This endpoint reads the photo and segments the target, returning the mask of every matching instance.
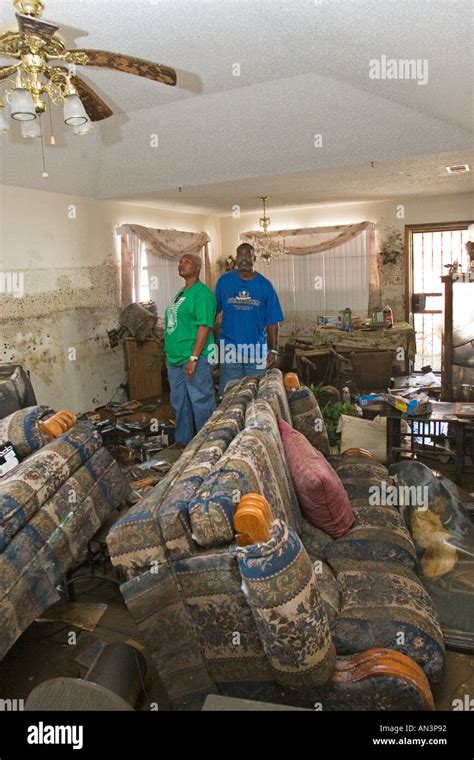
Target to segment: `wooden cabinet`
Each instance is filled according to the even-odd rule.
[[[148,339],[139,343],[135,338],[124,338],[124,349],[125,365],[128,376],[128,394],[130,400],[142,400],[162,396],[162,377],[161,372],[165,362],[163,349],[155,339]]]

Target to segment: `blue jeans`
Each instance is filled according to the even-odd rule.
[[[186,444],[190,442],[196,433],[205,423],[215,410],[215,396],[212,381],[212,368],[206,357],[200,356],[197,362],[194,376],[191,380],[186,377],[184,365],[173,366],[168,364],[167,370],[170,387],[171,402],[176,418],[175,442],[179,444]]]
[[[233,380],[237,380],[247,376],[260,376],[264,374],[267,368],[261,366],[261,363],[252,363],[238,362],[234,363],[228,362],[221,362],[220,367],[220,376],[219,391],[220,395],[223,395],[227,383]]]

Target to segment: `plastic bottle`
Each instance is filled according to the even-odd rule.
[[[373,310],[372,319],[373,324],[379,324],[383,322],[384,321],[383,316],[383,311],[381,306],[378,306]]]
[[[343,312],[343,330],[350,331],[352,327],[352,312],[350,308],[346,307]]]
[[[389,304],[387,303],[383,309],[383,321],[388,324],[393,325],[393,311]]]

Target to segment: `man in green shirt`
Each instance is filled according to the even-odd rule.
[[[201,263],[200,257],[194,254],[183,254],[179,260],[178,271],[186,283],[165,311],[165,349],[168,376],[171,393],[171,402],[176,418],[176,430],[175,439],[177,444],[186,445],[212,414],[215,408],[215,397],[212,382],[212,365],[208,360],[214,343],[211,329],[214,323],[216,308],[216,301],[212,292],[199,278]]]

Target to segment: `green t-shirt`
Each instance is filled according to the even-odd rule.
[[[212,328],[214,323],[216,308],[216,299],[211,290],[202,282],[198,281],[188,289],[179,291],[173,302],[167,308],[165,314],[165,349],[167,362],[171,365],[181,365],[186,363],[192,353],[197,333],[198,327],[204,325]],[[207,356],[214,339],[211,331],[208,337],[206,344],[202,352],[202,356]]]

